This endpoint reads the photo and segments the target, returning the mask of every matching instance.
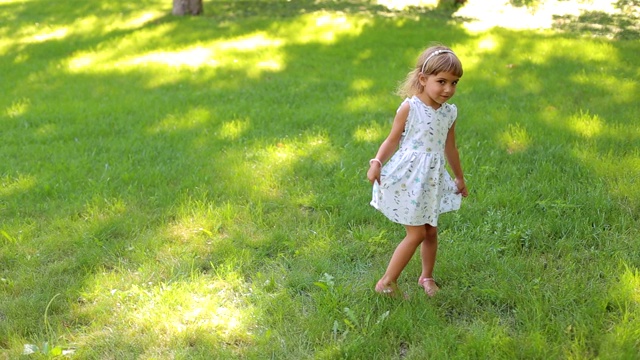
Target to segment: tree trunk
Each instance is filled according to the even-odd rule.
[[[181,16],[188,15],[201,15],[203,12],[203,7],[202,0],[173,0],[173,12],[172,10],[173,15]]]

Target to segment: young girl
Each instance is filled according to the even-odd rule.
[[[397,111],[390,133],[381,145],[375,157],[371,159],[367,177],[373,185],[373,197],[371,204],[392,221],[405,225],[406,235],[394,252],[385,273],[375,286],[375,292],[394,296],[398,291],[397,280],[419,245],[422,262],[422,272],[417,282],[429,296],[434,296],[439,289],[432,275],[435,263],[437,248],[437,223],[439,214],[459,209],[462,197],[468,196],[455,139],[456,105],[446,103],[455,93],[458,82],[463,73],[462,64],[450,48],[442,46],[433,46],[426,49],[419,57],[416,65],[399,88],[398,94],[406,98]],[[447,161],[455,177],[454,182],[445,168]]]

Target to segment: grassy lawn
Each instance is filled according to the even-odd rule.
[[[394,11],[364,2],[303,1],[205,2],[205,17],[172,18],[170,0],[108,1],[0,0],[0,358],[155,359],[559,359],[634,359],[640,354],[640,46],[637,28],[630,27],[613,38],[591,31],[597,24],[538,31],[497,28],[472,32],[446,8]],[[466,69],[453,102],[459,107],[458,144],[471,192],[460,211],[442,216],[436,276],[443,291],[429,300],[416,284],[420,265],[416,257],[399,280],[410,300],[381,298],[372,291],[403,231],[369,206],[368,162],[387,134],[400,99],[392,93],[421,50],[434,40],[453,47]]]

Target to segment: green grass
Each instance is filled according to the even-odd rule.
[[[27,344],[38,346],[33,357],[48,358],[70,349],[68,357],[82,359],[266,359],[512,358],[632,359],[640,354],[640,127],[637,121],[640,59],[638,40],[610,40],[571,32],[493,30],[471,34],[446,10],[394,12],[362,2],[206,2],[203,18],[173,18],[167,1],[110,2],[6,1],[0,1],[0,250],[0,352],[7,359],[19,358]],[[371,291],[404,231],[368,206],[370,190],[365,174],[369,160],[386,135],[400,100],[391,94],[421,50],[432,40],[448,44],[458,53],[466,69],[454,102],[459,106],[458,142],[471,193],[460,211],[442,217],[436,275],[443,291],[434,299],[427,299],[416,285],[420,262],[412,260],[399,285],[412,296],[408,301],[380,298]]]

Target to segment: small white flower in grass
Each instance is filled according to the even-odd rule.
[[[24,344],[23,353],[23,355],[30,355],[38,352],[39,348],[35,345],[33,344]]]

